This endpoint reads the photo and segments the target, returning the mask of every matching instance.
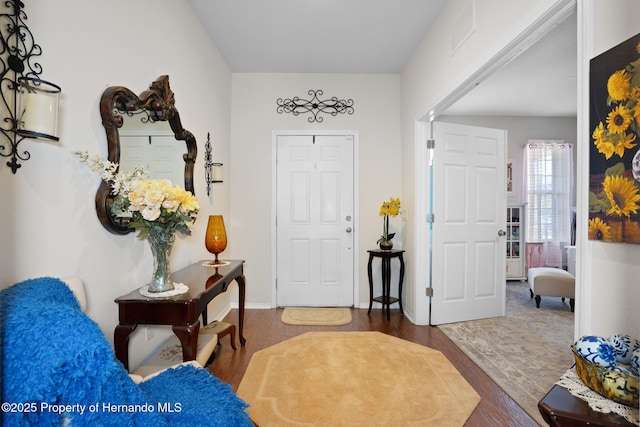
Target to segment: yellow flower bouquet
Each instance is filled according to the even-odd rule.
[[[91,156],[85,151],[78,150],[74,152],[79,159],[100,175],[102,179],[111,185],[112,193],[118,198],[112,209],[112,214],[132,218],[128,226],[139,230],[138,237],[147,237],[150,230],[154,229],[169,233],[179,232],[186,235],[191,235],[191,226],[196,219],[199,207],[196,197],[190,192],[175,184],[163,179],[148,179],[148,174],[143,168],[139,167],[128,173],[124,174],[117,173],[118,164],[104,160],[97,155]]]
[[[178,231],[186,235],[191,235],[190,227],[195,220],[199,209],[198,200],[189,192],[165,179],[149,179],[136,181],[132,187],[132,191],[125,196],[125,200],[128,200],[128,207],[133,219],[129,226],[140,230],[139,237],[145,237],[149,230],[155,227],[172,232]]]
[[[392,240],[396,233],[389,233],[389,218],[390,216],[394,217],[398,215],[400,211],[401,206],[401,202],[399,198],[395,198],[391,197],[389,201],[383,202],[380,208],[379,215],[384,217],[383,220],[383,232],[382,236],[378,239],[377,243],[379,244],[381,249],[391,249],[393,245]]]
[[[198,201],[192,193],[165,179],[149,179],[145,168],[138,167],[126,174],[118,174],[118,164],[104,160],[97,155],[91,156],[85,151],[78,150],[73,153],[109,184],[116,199],[110,210],[113,215],[130,218],[129,227],[139,230],[138,238],[148,238],[154,261],[154,266],[152,278],[147,292],[156,293],[174,290],[174,284],[170,277],[169,258],[176,232],[191,235],[191,227],[197,216],[199,209]]]

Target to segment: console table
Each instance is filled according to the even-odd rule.
[[[243,335],[243,328],[245,293],[245,278],[243,272],[244,260],[234,260],[225,265],[218,267],[205,266],[206,259],[172,273],[173,282],[183,283],[189,287],[189,291],[183,294],[169,297],[144,297],[138,289],[115,299],[119,309],[119,322],[114,331],[114,345],[116,357],[122,362],[125,368],[129,370],[128,351],[128,343],[130,335],[139,324],[152,325],[171,325],[173,331],[182,344],[183,354],[183,361],[195,360],[197,351],[197,342],[200,325],[199,316],[203,315],[203,324],[207,323],[206,307],[218,295],[226,291],[232,281],[237,282],[239,291],[239,310],[238,327],[240,344],[244,346],[246,341]]]
[[[543,418],[550,426],[559,427],[574,427],[587,425],[594,426],[611,427],[632,426],[636,425],[629,422],[624,418],[614,413],[603,413],[595,411],[590,408],[588,403],[581,399],[572,395],[568,390],[558,385],[554,385],[546,395],[538,402],[538,407]]]
[[[382,250],[377,249],[373,250],[368,250],[369,255],[368,268],[368,273],[370,296],[368,315],[371,312],[373,301],[382,303],[383,313],[386,305],[386,310],[387,320],[390,320],[390,305],[396,302],[400,303],[399,304],[401,314],[403,314],[402,301],[401,301],[404,270],[405,267],[403,257],[404,250]],[[373,285],[372,262],[375,257],[381,258],[382,288],[383,296],[373,297]],[[400,265],[398,292],[398,298],[390,297],[391,268],[391,258],[398,258]]]

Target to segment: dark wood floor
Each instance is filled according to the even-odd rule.
[[[207,368],[215,375],[232,386],[236,391],[253,353],[282,341],[310,331],[378,331],[433,348],[442,352],[458,370],[481,397],[481,401],[467,422],[466,426],[514,426],[523,427],[539,425],[499,387],[448,338],[436,327],[414,325],[396,310],[392,310],[391,320],[387,321],[380,310],[374,310],[369,316],[366,309],[352,309],[353,321],[348,325],[336,327],[304,326],[294,326],[283,324],[280,320],[282,309],[270,310],[245,310],[245,322],[244,335],[247,340],[246,347],[241,347],[236,336],[237,351],[232,351],[229,342],[229,336],[223,337],[215,359]],[[237,310],[232,310],[223,321],[237,324]]]

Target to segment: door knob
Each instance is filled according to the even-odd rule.
[[[505,236],[506,234],[507,233],[503,230],[499,230],[498,232],[498,236]]]
[[[347,233],[351,233],[352,232],[352,228],[351,227],[347,227],[346,230]]]

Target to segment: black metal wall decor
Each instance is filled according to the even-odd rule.
[[[207,140],[205,144],[205,177],[207,188],[207,195],[210,196],[210,184],[215,183],[223,183],[223,169],[222,171],[223,163],[217,163],[212,161],[212,148],[210,139],[210,135],[208,132],[207,136]]]
[[[345,100],[334,97],[324,100],[319,99],[323,94],[323,90],[309,90],[308,95],[312,97],[309,101],[298,97],[288,98],[284,99],[280,98],[277,101],[277,111],[279,114],[286,113],[291,113],[295,116],[302,114],[312,114],[308,118],[308,122],[323,122],[323,117],[318,115],[321,113],[335,116],[346,113],[350,115],[354,113],[354,101],[350,99]]]
[[[30,158],[30,153],[18,146],[24,138],[58,141],[57,132],[57,119],[60,89],[57,85],[40,79],[43,67],[34,60],[43,53],[41,47],[35,43],[33,35],[25,23],[27,16],[23,9],[25,4],[19,0],[3,0],[7,12],[0,14],[0,94],[2,103],[0,117],[0,155],[10,159],[7,163],[14,174],[21,166],[20,161],[24,162]]]

